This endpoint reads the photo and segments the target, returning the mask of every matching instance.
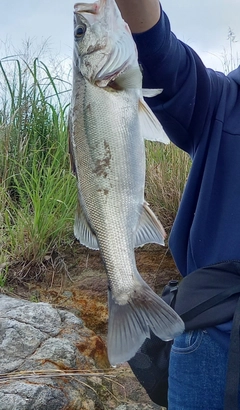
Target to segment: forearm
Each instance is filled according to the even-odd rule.
[[[160,17],[160,5],[159,0],[115,0],[118,6],[124,19],[128,24],[130,28],[133,33],[140,33],[146,31],[152,27],[156,24]]]
[[[163,92],[157,96],[146,100],[156,115],[171,139],[175,144],[192,154],[194,148],[199,140],[208,112],[208,102],[211,96],[209,76],[204,66],[194,51],[185,44],[178,40],[172,32],[168,18],[162,10],[160,20],[149,30],[144,33],[134,34],[134,39],[137,45],[139,61],[143,71],[143,88],[162,88]]]
[[[211,97],[210,83],[208,74],[204,66],[197,55],[189,47],[178,40],[171,31],[170,23],[165,13],[160,10],[160,5],[159,0],[116,0],[124,19],[129,25],[131,30],[134,34],[134,39],[137,45],[139,61],[143,70],[143,88],[162,88],[163,92],[159,95],[153,98],[146,100],[155,113],[173,142],[180,147],[192,154],[201,136],[201,131],[204,126],[206,117],[208,113],[208,102]]]

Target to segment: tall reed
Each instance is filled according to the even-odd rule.
[[[27,262],[41,262],[48,251],[71,236],[73,220],[73,212],[75,207],[76,195],[75,179],[72,175],[69,164],[67,140],[67,112],[68,104],[64,103],[63,95],[67,90],[68,85],[52,76],[47,66],[36,59],[29,63],[17,59],[9,58],[0,61],[0,160],[1,200],[0,216],[2,223],[0,235],[0,247],[1,251],[0,260],[12,260]]]
[[[146,144],[147,169],[146,174],[146,187],[145,192],[147,201],[150,203],[155,212],[158,216],[167,232],[169,232],[175,218],[179,205],[183,191],[189,172],[191,164],[189,156],[171,143],[168,145],[147,141]]]

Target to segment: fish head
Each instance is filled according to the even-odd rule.
[[[137,50],[129,28],[127,24],[122,18],[119,10],[114,0],[100,0],[93,2],[76,3],[74,7],[74,65],[88,81],[101,87],[107,86],[110,82],[115,80],[118,76],[130,69],[138,68]]]

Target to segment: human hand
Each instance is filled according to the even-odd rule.
[[[159,19],[161,11],[160,6],[159,0],[115,0],[121,12],[123,18],[128,24],[130,28],[133,33],[138,33],[146,31],[155,25]]]

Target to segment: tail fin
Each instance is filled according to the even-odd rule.
[[[109,290],[109,311],[108,334],[108,357],[111,364],[114,365],[128,361],[134,356],[143,343],[146,338],[150,337],[150,330],[161,339],[166,341],[174,338],[184,331],[184,323],[174,310],[168,305],[157,295],[153,291],[147,284],[143,283],[141,289],[137,291],[125,305],[120,305],[114,300]]]

